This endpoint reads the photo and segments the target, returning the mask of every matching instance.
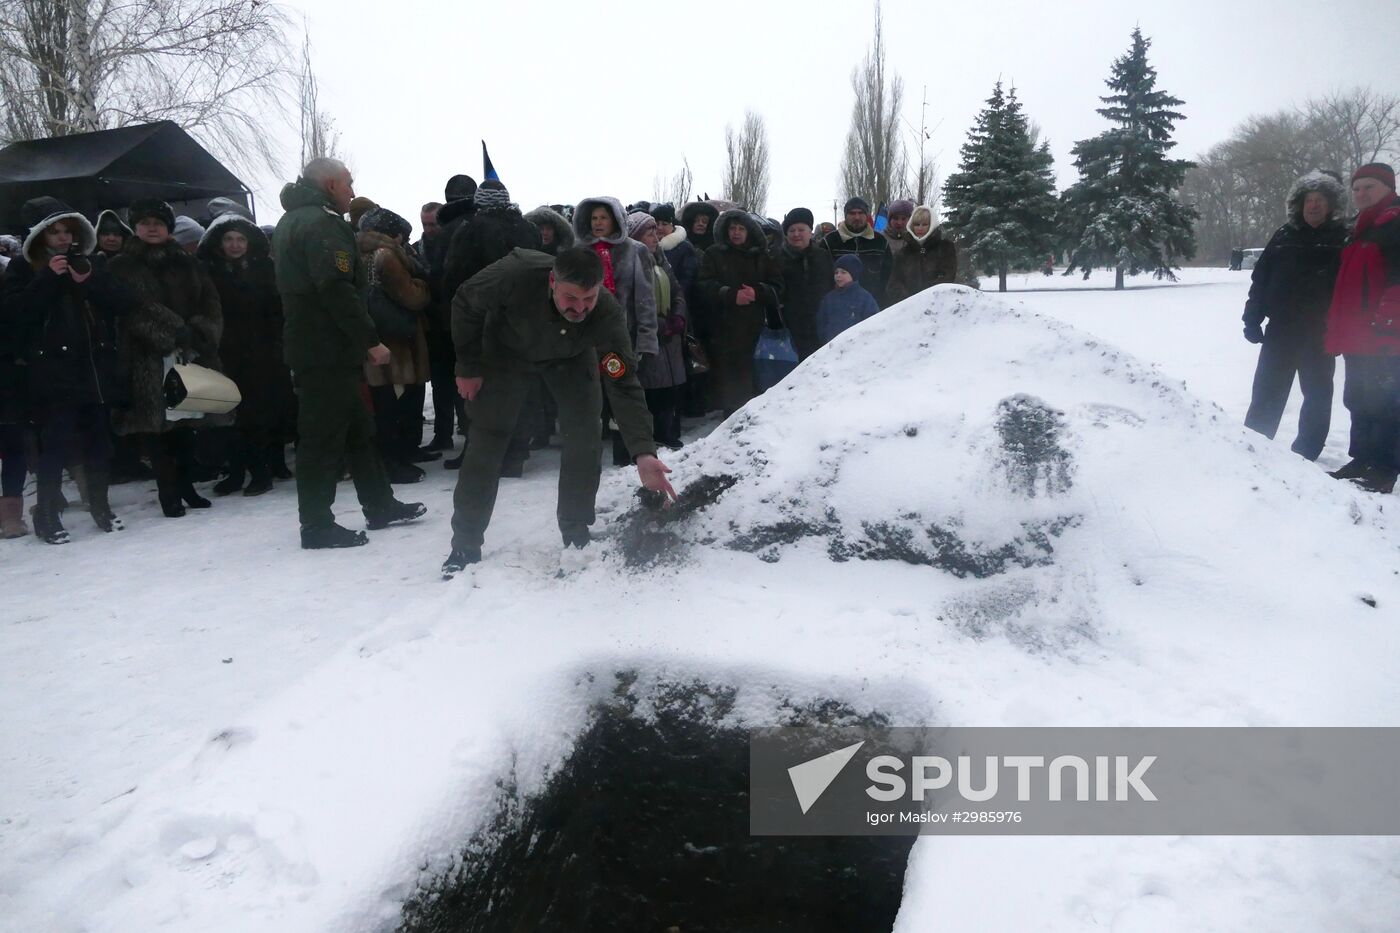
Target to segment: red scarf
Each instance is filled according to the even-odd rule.
[[[614,273],[612,255],[613,244],[599,240],[592,243],[592,248],[599,256],[602,262],[604,271],[603,283],[605,288],[616,297],[617,291]]]

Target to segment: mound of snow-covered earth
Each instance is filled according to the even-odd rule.
[[[503,491],[482,564],[449,585],[434,580],[446,541],[448,479],[434,477],[426,526],[381,532],[365,550],[321,555],[295,550],[288,493],[214,509],[215,524],[134,522],[124,541],[84,538],[58,555],[33,546],[3,570],[12,608],[4,662],[5,824],[0,822],[0,928],[22,930],[390,930],[423,870],[443,866],[489,814],[500,779],[532,794],[560,764],[617,672],[637,669],[655,681],[696,678],[740,687],[732,725],[769,725],[789,706],[830,697],[909,725],[1393,725],[1400,663],[1398,530],[1387,502],[1333,481],[1157,369],[1086,333],[993,297],[950,286],[920,294],[844,335],[773,390],[671,460],[683,502],[655,513],[636,495],[631,470],[610,473],[599,499],[606,533],[590,562],[560,577],[549,471]],[[897,932],[940,929],[1390,929],[1400,922],[1394,839],[922,837],[914,845]]]

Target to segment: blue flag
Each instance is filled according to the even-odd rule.
[[[485,142],[482,141],[484,180],[492,180],[499,181],[499,177],[491,161]]]

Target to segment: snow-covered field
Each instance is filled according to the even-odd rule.
[[[373,931],[391,929],[422,865],[442,865],[481,822],[500,776],[511,772],[528,793],[567,752],[595,699],[587,677],[624,669],[754,686],[756,697],[733,714],[740,723],[765,724],[765,698],[834,696],[914,725],[1394,725],[1400,692],[1400,531],[1395,500],[1363,495],[1289,453],[1297,398],[1275,443],[1241,428],[1256,351],[1239,336],[1247,273],[1188,269],[1180,283],[1109,291],[1111,278],[1018,277],[1006,297],[945,287],[914,298],[839,339],[775,391],[669,460],[678,488],[702,475],[736,475],[738,483],[676,532],[678,561],[638,572],[625,567],[615,530],[632,503],[633,470],[607,472],[600,498],[600,540],[591,561],[562,575],[553,511],[557,451],[532,457],[523,480],[504,480],[482,565],[449,584],[439,580],[455,475],[430,465],[426,482],[399,491],[430,506],[425,522],[373,534],[369,548],[331,553],[298,550],[292,485],[251,501],[234,496],[176,522],[161,518],[151,490],[128,484],[113,491],[128,532],[101,537],[71,510],[72,546],[0,541],[0,712],[0,929],[20,931]],[[1384,838],[923,838],[914,845],[898,930],[1388,930],[1400,927],[1400,841]],[[830,560],[832,542],[870,552],[869,527],[919,526],[909,516],[949,529],[969,553],[1025,555],[984,579],[891,560]],[[1025,464],[1006,454],[1004,399],[1018,411],[1053,412],[1055,460]],[[781,518],[807,530],[751,552],[722,546]],[[1338,405],[1324,464],[1343,460],[1347,423]],[[1056,526],[1052,559],[1024,541],[1026,528]],[[341,485],[342,515],[355,527],[351,487]]]

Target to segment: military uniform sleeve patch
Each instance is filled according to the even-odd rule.
[[[625,363],[619,355],[615,353],[609,353],[604,357],[600,363],[600,371],[613,380],[617,380],[623,378],[627,372],[627,367]]]
[[[351,270],[351,264],[349,252],[337,250],[334,255],[335,264],[338,271],[342,273],[349,273]]]

